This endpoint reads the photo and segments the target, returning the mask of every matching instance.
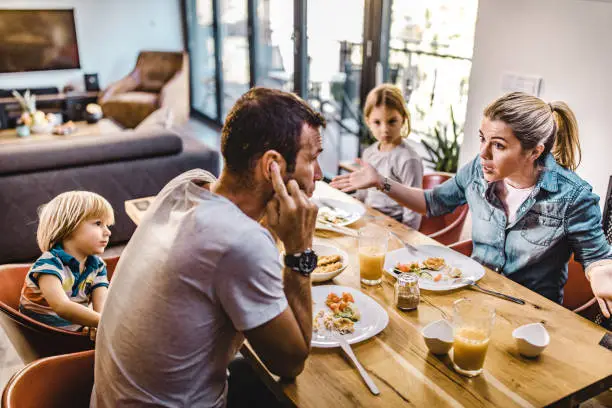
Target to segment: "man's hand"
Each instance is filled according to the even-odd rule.
[[[610,318],[612,313],[612,264],[604,264],[606,265],[596,266],[589,272],[590,281],[593,292],[598,302],[603,314],[606,318]]]
[[[274,162],[270,165],[272,183],[275,194],[266,207],[266,213],[269,226],[277,235],[284,244],[286,253],[295,253],[302,252],[306,249],[311,247],[315,228],[318,207],[309,200],[305,193],[301,191],[296,181],[291,179],[285,187],[278,164]]]

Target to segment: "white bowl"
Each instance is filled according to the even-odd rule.
[[[421,333],[427,346],[431,353],[439,355],[443,355],[448,353],[453,345],[453,328],[449,322],[443,319],[440,319],[429,324],[422,329]]]
[[[519,353],[526,357],[530,357],[531,358],[536,357],[547,347],[550,342],[550,337],[545,327],[540,323],[533,323],[518,327],[512,333],[517,345]]]
[[[316,283],[331,280],[344,271],[348,264],[348,254],[341,249],[331,245],[323,244],[314,244],[312,250],[319,256],[323,256],[337,254],[342,257],[342,267],[334,271],[329,272],[325,273],[311,273],[311,281]]]
[[[52,123],[48,122],[44,124],[40,124],[32,125],[31,128],[32,133],[39,134],[46,134],[51,133],[52,130],[54,125]]]

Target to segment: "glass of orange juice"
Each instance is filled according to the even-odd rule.
[[[359,229],[359,256],[360,274],[361,282],[368,285],[376,285],[381,283],[384,263],[388,245],[389,233],[384,229],[374,225],[369,225]]]
[[[477,304],[468,299],[461,299],[454,302],[453,309],[454,342],[453,347],[453,359],[454,369],[459,373],[469,377],[473,377],[482,373],[485,359],[495,318],[495,309],[481,304]]]

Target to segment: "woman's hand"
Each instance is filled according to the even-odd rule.
[[[356,160],[361,166],[360,170],[348,174],[335,177],[330,184],[331,186],[344,192],[348,192],[360,189],[364,189],[381,186],[384,178],[379,174],[375,168],[359,159]]]
[[[606,265],[596,266],[589,272],[590,281],[593,292],[598,302],[603,314],[606,318],[610,318],[612,313],[612,264],[604,264]]]

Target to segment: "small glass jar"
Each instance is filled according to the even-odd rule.
[[[402,310],[413,310],[417,308],[420,301],[420,292],[418,282],[418,276],[413,273],[401,273],[397,278],[394,288],[394,302],[397,307]]]

